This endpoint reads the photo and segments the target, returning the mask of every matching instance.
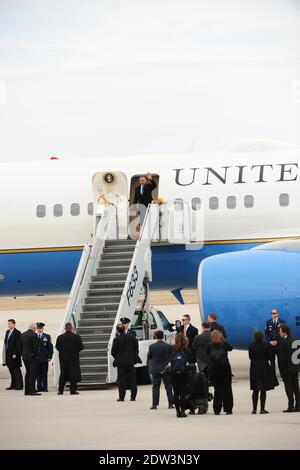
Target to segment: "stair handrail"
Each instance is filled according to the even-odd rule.
[[[65,324],[69,322],[73,324],[74,329],[76,329],[76,314],[75,307],[80,289],[85,273],[88,262],[90,255],[90,247],[88,243],[85,243],[77,270],[68,299],[64,317],[60,325],[58,336],[59,335],[65,332]],[[55,349],[54,354],[54,383],[58,385],[59,376],[60,372],[59,357],[58,353]]]
[[[108,366],[108,372],[107,381],[112,383],[115,372],[112,365],[113,361],[111,354],[112,343],[115,337],[116,327],[120,322],[120,318],[125,317],[129,318],[131,320],[135,311],[139,294],[141,290],[146,271],[150,279],[151,277],[151,242],[155,235],[158,229],[159,219],[159,205],[153,202],[148,206],[140,234],[135,247],[121,297],[118,309],[108,344],[107,360]]]
[[[91,276],[95,275],[98,267],[98,263],[101,255],[102,255],[106,240],[109,239],[116,239],[118,234],[117,221],[117,210],[115,205],[110,203],[111,204],[106,205],[99,203],[96,209],[98,217],[100,214],[100,220],[96,228],[96,231],[90,255],[90,260],[84,281],[82,290],[84,294],[79,300],[79,306],[83,303],[86,291],[87,291]]]
[[[100,217],[92,247],[87,243],[85,243],[73,283],[68,299],[65,314],[59,329],[59,334],[65,333],[65,323],[72,322],[75,331],[79,318],[79,306],[83,303],[87,288],[91,277],[96,271],[98,262],[103,250],[107,238],[116,238],[117,231],[116,212],[116,207],[112,204],[105,206],[99,202],[97,210]],[[55,349],[54,356],[54,383],[58,384],[60,372],[58,353]]]

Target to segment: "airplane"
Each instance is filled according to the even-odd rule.
[[[290,322],[299,336],[300,299],[298,286],[289,287],[293,277],[299,281],[300,252],[298,244],[292,248],[293,260],[276,264],[274,250],[267,250],[266,244],[300,239],[300,207],[298,203],[300,195],[300,149],[292,146],[239,144],[224,152],[210,152],[199,154],[157,155],[149,157],[122,157],[91,159],[64,160],[56,157],[46,161],[6,163],[0,163],[1,211],[0,256],[0,296],[42,295],[69,292],[71,287],[85,242],[92,243],[94,222],[93,214],[94,208],[105,187],[106,193],[126,202],[126,208],[132,204],[134,191],[140,175],[150,172],[158,185],[153,194],[155,199],[158,195],[168,203],[180,204],[187,203],[191,214],[204,214],[201,224],[186,243],[163,243],[152,246],[153,277],[151,289],[171,289],[179,299],[181,289],[197,287],[198,268],[199,278],[200,311],[203,319],[209,310],[216,310],[220,321],[228,325],[245,323],[247,332],[239,334],[238,327],[233,335],[235,345],[244,346],[250,328],[261,325],[262,317],[256,312],[259,306],[265,319],[272,307],[280,301],[280,315]],[[262,291],[247,291],[248,284],[270,287],[266,280],[272,278],[275,271],[279,275],[268,301],[261,302]],[[249,301],[249,311],[246,306],[240,318],[239,301]],[[284,288],[294,301],[285,303],[281,295]],[[237,260],[246,260],[242,272],[235,268]],[[254,264],[252,278],[246,271],[251,259]],[[286,252],[286,246],[276,249],[277,253]],[[255,305],[251,295],[259,295]],[[236,269],[234,277],[229,269]],[[104,184],[105,175],[111,175]],[[230,310],[231,299],[235,306]],[[263,244],[266,249],[258,249]]]

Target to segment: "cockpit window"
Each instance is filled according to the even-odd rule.
[[[170,325],[168,320],[161,311],[157,311],[158,314],[162,323],[163,327],[164,330],[168,330]]]
[[[142,327],[142,312],[138,311],[137,310],[134,314],[131,324],[130,328],[135,329],[141,329]]]
[[[134,314],[131,324],[130,328],[136,330],[138,330],[142,329],[142,316],[143,316],[141,311],[136,311]],[[156,329],[157,327],[156,321],[155,320],[151,312],[149,314],[150,329]]]

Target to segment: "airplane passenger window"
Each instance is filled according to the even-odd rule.
[[[37,217],[45,217],[46,215],[46,206],[44,205],[38,205],[36,208],[36,213]]]
[[[253,195],[246,195],[244,198],[244,204],[245,208],[252,208],[254,205],[254,199]]]
[[[234,196],[228,196],[227,199],[227,208],[230,209],[235,209],[236,207],[236,197]]]
[[[70,212],[71,210],[71,215],[74,216],[78,216],[80,213],[80,207],[79,203],[72,203],[71,205]]]
[[[91,201],[89,204],[88,202],[88,206],[87,210],[89,215],[93,215],[93,204]]]
[[[216,197],[210,197],[209,200],[209,207],[211,210],[215,210],[218,209],[219,205],[219,199]]]
[[[192,199],[192,210],[200,210],[201,206],[201,199],[196,197]]]
[[[283,194],[280,194],[279,201],[280,206],[285,207],[289,205],[289,194],[285,193],[281,193]]]
[[[53,213],[55,217],[59,217],[63,215],[63,208],[62,204],[55,204],[53,207]]]

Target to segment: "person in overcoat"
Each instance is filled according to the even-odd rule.
[[[213,407],[215,415],[220,415],[222,408],[227,415],[232,415],[233,404],[232,381],[232,372],[230,363],[228,357],[228,352],[232,351],[233,348],[231,344],[226,341],[220,331],[216,329],[211,334],[211,345],[208,345],[208,354],[210,365],[211,378],[214,386],[214,390]]]
[[[280,344],[279,359],[280,374],[283,380],[288,401],[288,408],[282,411],[285,413],[296,412],[300,412],[300,399],[299,376],[298,376],[300,368],[299,359],[299,350],[298,341],[292,336],[290,327],[286,324],[282,324],[280,327],[280,335],[282,339]]]
[[[138,354],[139,350],[137,338],[133,335],[124,333],[124,326],[120,323],[117,327],[117,335],[113,342],[111,353],[114,359],[113,365],[118,369],[118,377],[119,397],[117,401],[124,401],[126,392],[127,383],[131,392],[131,401],[135,401],[137,393],[137,386],[134,365],[138,362]]]
[[[67,381],[70,381],[70,395],[80,394],[77,391],[77,383],[81,381],[81,371],[80,367],[79,354],[84,348],[80,335],[73,333],[73,327],[71,323],[66,323],[65,328],[65,333],[58,336],[55,347],[59,353],[60,370],[59,387],[58,394],[63,395],[65,385]]]
[[[249,345],[248,349],[250,361],[250,388],[252,391],[252,403],[253,405],[252,414],[256,414],[259,395],[260,393],[260,414],[268,414],[265,408],[266,400],[266,392],[269,390],[273,390],[275,386],[278,386],[279,384],[270,364],[271,358],[268,345],[263,340],[265,334],[261,331],[256,331],[254,334],[254,341]]]
[[[21,332],[16,329],[16,323],[14,319],[8,319],[8,329],[6,332],[3,347],[3,366],[7,366],[9,370],[11,377],[11,383],[7,390],[23,390],[23,379],[21,371],[22,363],[20,352],[20,348]]]
[[[25,384],[24,395],[42,395],[36,391],[36,383],[38,372],[38,359],[39,357],[38,340],[36,333],[36,324],[33,323],[29,325],[28,330],[22,333],[19,347],[25,367],[26,371],[25,376]]]

